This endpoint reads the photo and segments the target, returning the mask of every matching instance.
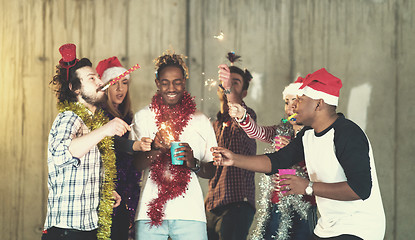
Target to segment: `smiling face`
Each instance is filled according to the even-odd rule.
[[[75,90],[78,94],[78,99],[80,98],[84,100],[85,102],[94,106],[96,106],[104,100],[105,93],[102,91],[97,91],[97,87],[98,88],[103,85],[103,83],[99,77],[96,71],[96,70],[89,66],[85,66],[76,70],[76,73],[81,82],[81,86],[80,90]]]
[[[157,87],[165,103],[169,105],[174,105],[178,103],[182,99],[185,88],[186,79],[184,78],[182,69],[176,66],[168,66],[163,69],[159,74],[159,79],[155,80]]]
[[[124,100],[128,91],[129,85],[129,81],[127,78],[123,78],[108,88],[108,97],[110,101],[114,106],[115,108],[119,108],[118,107]]]

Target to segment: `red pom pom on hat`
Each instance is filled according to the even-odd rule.
[[[105,70],[109,68],[116,67],[123,67],[120,62],[116,56],[113,56],[113,57],[106,59],[103,60],[99,62],[96,68],[97,73],[102,77]]]
[[[342,86],[341,80],[328,72],[325,68],[321,68],[323,69],[318,70],[311,74],[308,74],[304,79],[299,77],[296,82],[299,81],[303,81],[300,89],[302,89],[302,93],[307,96],[313,99],[323,99],[327,104],[337,106],[338,104],[339,93]]]

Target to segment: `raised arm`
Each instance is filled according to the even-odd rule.
[[[276,126],[259,126],[246,111],[244,107],[239,104],[235,103],[229,103],[229,115],[235,119],[248,136],[249,138],[256,139],[269,143],[272,143],[274,137],[276,133]]]

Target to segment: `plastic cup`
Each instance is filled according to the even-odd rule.
[[[279,169],[278,172],[279,170],[279,174],[280,176],[285,175],[295,175],[296,173],[296,169]],[[282,190],[281,193],[285,193],[288,191]],[[285,180],[287,179],[280,179],[280,181]],[[287,186],[285,185],[281,185],[281,187]]]
[[[183,147],[178,145],[183,142],[171,142],[171,155],[172,165],[183,165],[183,160],[178,160],[174,155],[178,153],[182,152],[184,151],[180,151],[176,152],[176,149],[181,147]]]

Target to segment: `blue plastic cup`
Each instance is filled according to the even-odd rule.
[[[173,156],[178,153],[182,152],[184,151],[180,151],[176,152],[176,149],[181,147],[183,147],[178,145],[183,142],[171,142],[171,154],[172,164],[175,165],[183,165],[183,160],[179,160],[177,159],[178,157]]]

